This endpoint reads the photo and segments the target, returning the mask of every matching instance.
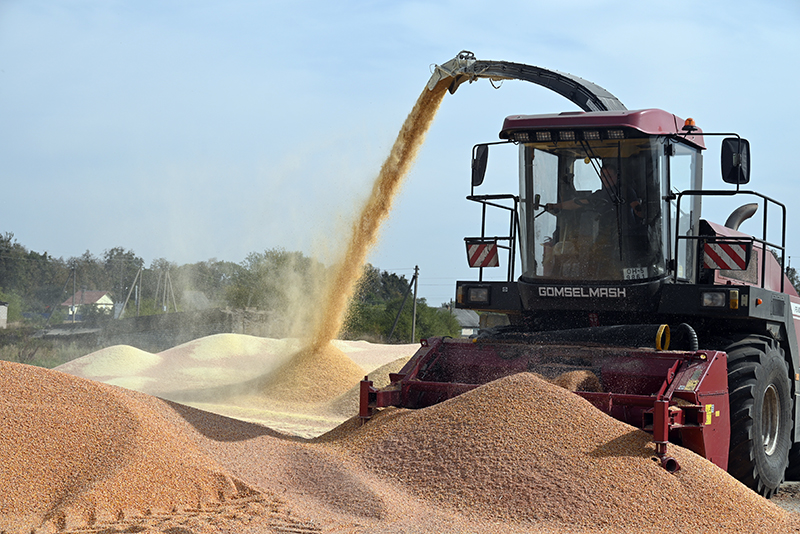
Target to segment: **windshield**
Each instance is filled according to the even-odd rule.
[[[664,253],[666,243],[660,216],[661,191],[659,184],[659,155],[663,153],[663,143],[657,138],[582,142],[530,143],[520,146],[521,182],[521,253],[523,278],[577,281],[608,281],[653,279],[666,273]]]

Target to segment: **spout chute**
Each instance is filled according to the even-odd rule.
[[[450,79],[449,90],[453,94],[461,84],[467,81],[471,83],[479,78],[487,78],[494,81],[515,80],[528,81],[547,88],[563,96],[580,107],[583,111],[610,111],[628,109],[613,94],[593,83],[573,75],[524,64],[503,61],[477,60],[472,52],[462,50],[456,57],[440,65],[436,65],[427,86],[430,90],[443,80]]]

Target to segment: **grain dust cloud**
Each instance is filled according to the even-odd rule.
[[[397,138],[374,183],[370,196],[352,227],[352,231],[346,250],[326,291],[325,297],[311,337],[310,349],[319,350],[336,337],[343,323],[348,303],[353,294],[356,283],[361,275],[367,255],[378,239],[380,226],[389,215],[394,198],[413,163],[446,92],[447,83],[440,83],[432,90],[424,89],[405,121]]]
[[[323,292],[321,303],[312,322],[311,334],[306,347],[298,352],[277,372],[269,376],[259,389],[264,397],[282,401],[292,396],[311,399],[320,399],[345,393],[350,385],[363,377],[363,371],[338,349],[331,345],[342,327],[350,300],[363,270],[367,255],[377,241],[381,225],[389,215],[394,199],[414,161],[449,85],[441,81],[431,90],[425,87],[405,121],[373,185],[371,193],[352,226],[349,241]]]

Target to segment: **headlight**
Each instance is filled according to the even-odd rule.
[[[473,304],[489,304],[489,300],[490,294],[488,287],[472,287],[468,288],[467,299],[468,303]]]
[[[713,292],[703,292],[701,295],[701,306],[706,307],[725,307],[726,303],[726,293],[719,291],[715,291]]]

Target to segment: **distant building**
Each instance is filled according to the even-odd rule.
[[[510,324],[507,315],[493,312],[483,312],[479,315],[475,310],[460,309],[449,306],[442,306],[439,310],[453,315],[461,327],[461,336],[466,338],[478,334],[480,330],[502,326]]]
[[[472,310],[445,307],[440,309],[452,314],[455,318],[461,327],[461,337],[468,337],[477,334],[480,328],[480,319],[478,313]]]
[[[69,320],[81,320],[83,315],[83,310],[89,306],[95,307],[100,312],[109,314],[113,313],[114,303],[110,296],[108,291],[86,290],[79,290],[60,305],[67,308]]]
[[[4,329],[7,328],[7,324],[8,304],[7,302],[0,302],[0,329]]]

